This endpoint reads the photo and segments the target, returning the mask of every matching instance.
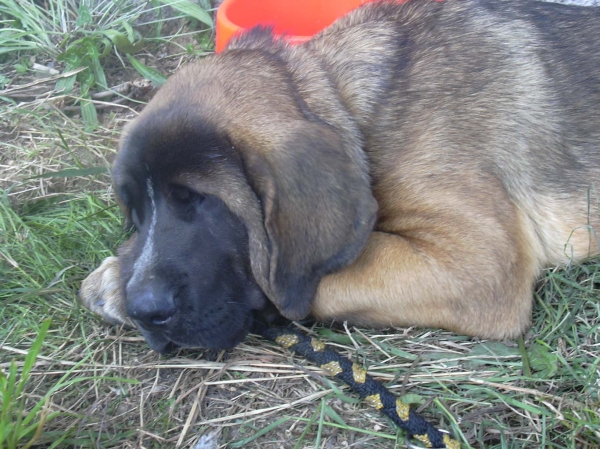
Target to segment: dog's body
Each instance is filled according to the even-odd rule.
[[[529,324],[534,282],[544,266],[563,264],[599,253],[595,230],[600,229],[597,188],[600,177],[600,48],[595,41],[600,32],[600,10],[541,3],[488,0],[432,2],[416,0],[407,4],[372,4],[355,11],[300,47],[292,47],[257,29],[234,40],[225,52],[184,68],[172,77],[126,131],[114,169],[116,192],[138,231],[117,259],[110,259],[84,282],[81,298],[88,307],[117,322],[131,317],[155,349],[164,350],[168,345],[218,347],[235,345],[251,327],[252,314],[274,303],[284,317],[297,320],[310,314],[320,320],[339,319],[370,326],[409,325],[440,327],[471,335],[498,338],[518,336]],[[115,288],[119,265],[122,287]]]

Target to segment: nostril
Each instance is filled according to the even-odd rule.
[[[128,288],[126,293],[127,295],[127,314],[134,320],[138,322],[143,326],[154,327],[159,327],[164,326],[172,320],[176,314],[176,309],[173,295],[162,289],[146,285],[140,289],[132,288]]]
[[[176,312],[175,308],[170,303],[170,301],[166,301],[154,302],[146,301],[142,303],[138,302],[136,306],[130,308],[130,314],[132,318],[139,321],[143,324],[156,327],[164,326],[172,320]]]
[[[174,309],[173,311],[164,311],[159,314],[154,315],[150,317],[150,323],[155,326],[161,326],[167,324],[173,317],[175,313]]]

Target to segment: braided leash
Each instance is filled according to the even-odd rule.
[[[330,349],[319,340],[309,337],[294,329],[288,328],[270,327],[262,330],[261,334],[265,338],[278,344],[284,348],[289,349],[315,363],[329,375],[337,378],[348,384],[353,391],[357,392],[368,405],[380,411],[392,419],[396,425],[407,432],[407,446],[411,448],[419,448],[410,443],[410,439],[418,440],[427,448],[437,448],[460,449],[460,443],[456,440],[451,438],[447,432],[438,430],[388,390],[382,384],[371,377],[364,368],[352,362],[335,351]]]

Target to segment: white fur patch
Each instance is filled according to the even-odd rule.
[[[157,214],[153,186],[151,178],[147,178],[146,183],[147,189],[147,193],[150,199],[151,211],[151,220],[144,246],[141,253],[134,264],[132,276],[128,282],[127,287],[143,278],[147,271],[152,268],[155,261],[154,248],[154,237],[157,218]]]

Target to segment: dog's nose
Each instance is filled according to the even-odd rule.
[[[127,289],[127,312],[132,319],[147,327],[161,327],[166,325],[174,316],[176,312],[175,303],[172,294],[165,292],[147,285],[140,288]]]

